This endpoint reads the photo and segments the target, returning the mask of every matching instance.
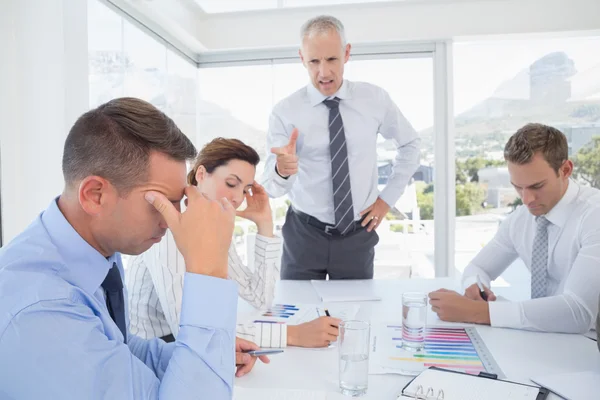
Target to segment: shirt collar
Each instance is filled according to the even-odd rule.
[[[115,261],[121,272],[123,271],[120,254],[116,253],[107,258],[105,257],[82,238],[70,224],[59,209],[56,197],[44,212],[41,217],[42,222],[58,252],[64,260],[64,267],[58,270],[58,274],[68,282],[80,288],[89,293],[94,293],[100,286]]]
[[[325,99],[337,97],[343,100],[351,99],[351,93],[349,87],[349,82],[345,79],[342,84],[338,90],[334,95],[330,96],[326,96],[317,90],[312,83],[307,85],[307,90],[311,106],[315,106],[322,103]]]
[[[580,191],[580,187],[578,183],[570,179],[569,178],[567,190],[559,202],[545,215],[546,219],[552,223],[552,224],[562,228],[570,214],[570,212],[572,209],[571,204],[576,198]]]

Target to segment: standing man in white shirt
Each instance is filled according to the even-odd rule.
[[[584,333],[591,329],[598,312],[598,300],[600,292],[600,190],[582,186],[570,179],[574,165],[568,158],[568,146],[566,136],[555,128],[540,124],[529,124],[518,130],[509,140],[504,151],[512,183],[524,203],[501,224],[493,240],[485,246],[464,271],[463,283],[466,288],[465,295],[443,289],[429,294],[431,307],[442,320],[486,324],[494,326],[551,332]],[[521,258],[531,272],[531,300],[519,302],[496,301],[496,296],[488,289],[491,281],[496,279],[517,257]],[[482,298],[477,283],[478,278],[483,282],[486,301]]]
[[[419,164],[419,137],[384,89],[367,83],[343,80],[344,65],[350,57],[351,45],[346,43],[344,28],[339,20],[330,16],[319,16],[308,21],[302,26],[300,56],[312,82],[275,105],[270,118],[267,146],[272,149],[266,163],[264,185],[270,197],[278,197],[288,194],[292,204],[288,211],[282,232],[284,241],[281,271],[281,278],[303,280],[318,279],[369,279],[373,277],[374,248],[379,240],[375,230],[390,208],[399,198]],[[392,173],[385,188],[379,193],[376,144],[378,133],[396,142],[397,152]]]

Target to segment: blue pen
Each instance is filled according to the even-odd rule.
[[[269,355],[271,355],[281,353],[285,351],[282,349],[261,349],[263,348],[256,350],[245,350],[241,352],[246,353],[252,356]]]

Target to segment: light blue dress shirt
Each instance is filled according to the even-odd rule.
[[[55,200],[27,229],[0,251],[0,399],[112,399],[230,399],[232,395],[235,364],[234,351],[237,293],[235,284],[231,281],[189,273],[185,277],[179,335],[176,343],[167,344],[159,339],[145,340],[133,335],[128,335],[128,345],[124,344],[123,336],[109,315],[101,285],[110,267],[116,262],[123,276],[120,253],[106,258],[84,241],[63,216]]]
[[[389,206],[394,206],[419,165],[419,139],[417,133],[392,100],[387,92],[379,87],[368,83],[345,81],[334,96],[341,99],[339,107],[346,137],[352,196],[356,221],[360,218],[360,212],[367,208],[380,196]],[[267,156],[263,184],[270,197],[279,197],[287,194],[295,208],[316,218],[325,223],[334,224],[335,219],[332,187],[329,124],[329,109],[322,103],[327,97],[320,93],[313,85],[309,84],[278,103],[274,108],[270,117],[267,139]],[[299,159],[299,172],[285,180],[275,173],[276,156],[269,152],[271,148],[287,145],[293,128],[298,128],[297,154]],[[378,187],[377,141],[378,134],[395,142],[396,152],[392,174],[380,194]]]

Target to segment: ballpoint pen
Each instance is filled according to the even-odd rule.
[[[480,293],[481,298],[486,301],[488,300],[488,297],[484,287],[478,274],[476,277],[477,281],[477,285],[479,289]]]

